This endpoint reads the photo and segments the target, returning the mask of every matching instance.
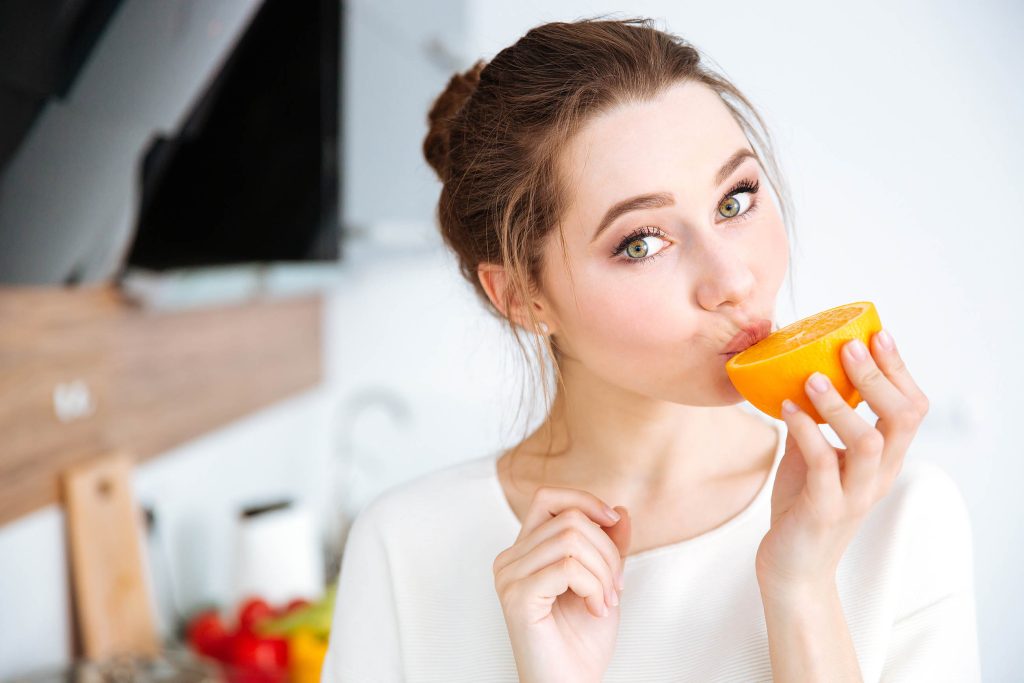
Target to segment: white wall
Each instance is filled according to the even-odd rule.
[[[434,0],[425,3],[406,0],[348,0],[344,56],[345,64],[342,172],[344,176],[341,198],[346,230],[354,232],[374,231],[376,238],[386,237],[406,244],[429,239],[437,190],[432,168],[419,160],[429,105],[463,59],[461,55],[466,40],[467,0]]]
[[[1011,390],[1023,380],[1019,358],[997,352],[1022,336],[1014,293],[1024,289],[1016,259],[1022,251],[1020,169],[1011,163],[1024,149],[1015,125],[1024,118],[1024,101],[1015,76],[1024,62],[1023,48],[1011,41],[1022,13],[1010,4],[903,3],[897,8],[870,1],[853,8],[795,2],[764,4],[747,0],[736,3],[631,2],[630,13],[662,17],[668,29],[696,42],[760,107],[777,136],[783,167],[794,189],[799,249],[794,262],[796,310],[788,310],[788,290],[779,295],[780,323],[853,299],[872,299],[933,406],[908,456],[936,461],[961,484],[973,517],[984,680],[1014,680],[1024,663],[1014,636],[1023,630],[1022,593],[1013,570],[1021,561],[1021,513],[1015,488],[1024,468],[1011,428],[1020,403]],[[435,244],[430,205],[417,217],[408,201],[374,219],[371,203],[354,202],[350,221],[369,220],[366,241],[347,245],[340,283],[328,301],[325,386],[208,435],[140,468],[136,481],[140,496],[166,516],[168,551],[180,555],[176,576],[184,606],[224,596],[229,578],[225,547],[233,506],[259,495],[293,492],[322,511],[326,534],[336,509],[350,515],[387,486],[511,442],[516,365],[508,342],[472,297],[447,254],[435,247],[403,248],[399,242]],[[0,677],[65,657],[68,625],[60,513],[52,507],[0,530]],[[389,172],[402,166],[402,191],[437,194],[440,185],[416,187],[410,177],[430,178],[418,144],[425,132],[425,92],[439,93],[449,75],[426,70],[411,93],[391,90],[360,100],[358,119],[345,122],[349,136],[373,127],[377,145],[350,147],[345,167],[379,180],[363,189],[380,193]],[[555,14],[542,2],[490,3],[468,3],[467,46],[453,46],[468,66],[477,56],[488,58],[537,23],[620,10],[595,2],[561,2]],[[369,107],[405,110],[404,116],[371,118]],[[197,477],[210,480],[200,495],[192,495]],[[406,5],[394,0],[387,11],[400,12]]]

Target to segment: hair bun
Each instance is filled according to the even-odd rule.
[[[480,73],[486,65],[485,60],[478,60],[475,64],[463,73],[457,73],[451,77],[445,89],[435,100],[428,114],[429,130],[422,145],[425,157],[443,183],[448,178],[451,124],[476,89],[480,79]]]

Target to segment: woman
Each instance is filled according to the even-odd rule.
[[[424,153],[443,183],[438,216],[445,240],[484,304],[518,336],[528,330],[558,380],[545,421],[513,448],[427,475],[387,491],[363,510],[349,531],[323,681],[742,681],[979,680],[969,517],[957,486],[941,469],[927,462],[901,465],[929,404],[885,333],[842,351],[845,370],[880,420],[872,427],[829,388],[806,385],[809,398],[847,446],[833,449],[811,418],[799,410],[773,423],[746,412],[724,369],[727,352],[756,341],[774,328],[774,301],[788,267],[787,197],[762,119],[735,86],[702,64],[695,48],[643,20],[595,20],[539,25],[491,60],[454,77],[431,109]]]

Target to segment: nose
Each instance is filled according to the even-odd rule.
[[[696,255],[698,272],[696,295],[699,305],[708,310],[714,310],[727,301],[741,307],[753,293],[755,282],[754,274],[746,260],[746,255],[738,249],[735,243],[711,233],[711,236],[695,240],[700,243],[699,251]]]

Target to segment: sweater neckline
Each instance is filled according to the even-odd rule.
[[[746,523],[763,505],[769,502],[778,467],[785,450],[786,436],[786,427],[784,421],[772,421],[772,425],[777,433],[777,441],[772,465],[768,474],[752,501],[738,513],[718,526],[695,537],[647,549],[638,553],[630,554],[625,558],[624,569],[628,569],[631,564],[672,553],[691,552],[696,548],[715,540]],[[505,450],[499,450],[491,456],[489,478],[492,486],[496,492],[502,515],[511,529],[517,534],[521,528],[521,523],[510,505],[500,481],[497,462]]]

